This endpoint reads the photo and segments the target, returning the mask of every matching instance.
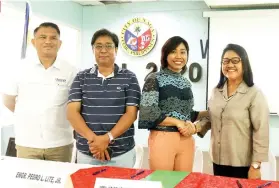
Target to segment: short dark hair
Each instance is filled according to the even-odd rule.
[[[50,27],[56,30],[59,36],[60,36],[60,30],[58,26],[59,25],[54,24],[56,23],[49,22],[46,22],[42,23],[35,29],[33,34],[35,35],[38,31],[40,28],[45,27]]]
[[[161,50],[161,68],[163,69],[167,67],[168,67],[167,56],[174,50],[182,43],[186,47],[187,55],[187,60],[188,62],[189,52],[189,46],[186,40],[179,36],[175,36],[168,39],[163,46]],[[186,65],[182,68],[182,72],[185,68],[186,70]]]
[[[96,40],[101,36],[107,36],[111,38],[116,48],[118,48],[119,41],[118,36],[114,33],[106,29],[101,29],[97,31],[96,31],[93,36],[91,42],[91,46],[93,46]]]
[[[221,58],[221,64],[222,65],[222,58],[223,60],[224,54],[228,51],[233,51],[237,54],[238,54],[241,59],[243,71],[243,79],[246,84],[250,87],[252,87],[254,84],[253,79],[253,75],[249,60],[248,55],[245,49],[241,46],[237,44],[228,44],[223,51]],[[222,66],[221,65],[220,78],[218,85],[215,87],[219,88],[222,88],[227,79],[224,75],[222,71]]]

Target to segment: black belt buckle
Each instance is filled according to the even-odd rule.
[[[154,130],[161,131],[170,132],[179,132],[177,127],[175,126],[156,126],[150,130]]]

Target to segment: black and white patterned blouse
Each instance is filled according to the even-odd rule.
[[[185,121],[193,121],[197,118],[198,112],[193,111],[194,101],[193,94],[191,88],[191,83],[184,77],[180,73],[174,72],[166,68],[159,72],[150,75],[146,81],[143,88],[140,104],[139,123],[139,129],[151,129],[159,124],[167,117],[171,117],[179,119]]]

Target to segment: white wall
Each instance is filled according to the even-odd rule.
[[[82,28],[82,14],[83,8],[80,4],[69,1],[38,1],[34,1],[30,0],[32,1],[27,1],[30,3],[31,11],[34,15],[43,17],[48,18],[52,20],[56,20],[61,23],[67,24],[69,26],[76,28]],[[3,4],[5,4],[12,8],[25,12],[25,1],[4,1]],[[32,21],[32,17],[30,17],[30,21]]]

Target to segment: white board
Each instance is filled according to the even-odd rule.
[[[210,96],[212,90],[217,84],[219,80],[220,74],[221,58],[222,52],[228,43],[233,43],[238,44],[244,47],[248,54],[253,73],[254,81],[255,85],[261,89],[265,95],[269,105],[270,113],[278,113],[279,109],[279,102],[278,98],[279,94],[277,87],[279,79],[279,50],[278,46],[279,42],[279,10],[271,10],[260,11],[252,10],[250,11],[238,11],[216,12],[210,12],[204,13],[204,16],[210,17],[209,54],[208,79],[208,95]]]

